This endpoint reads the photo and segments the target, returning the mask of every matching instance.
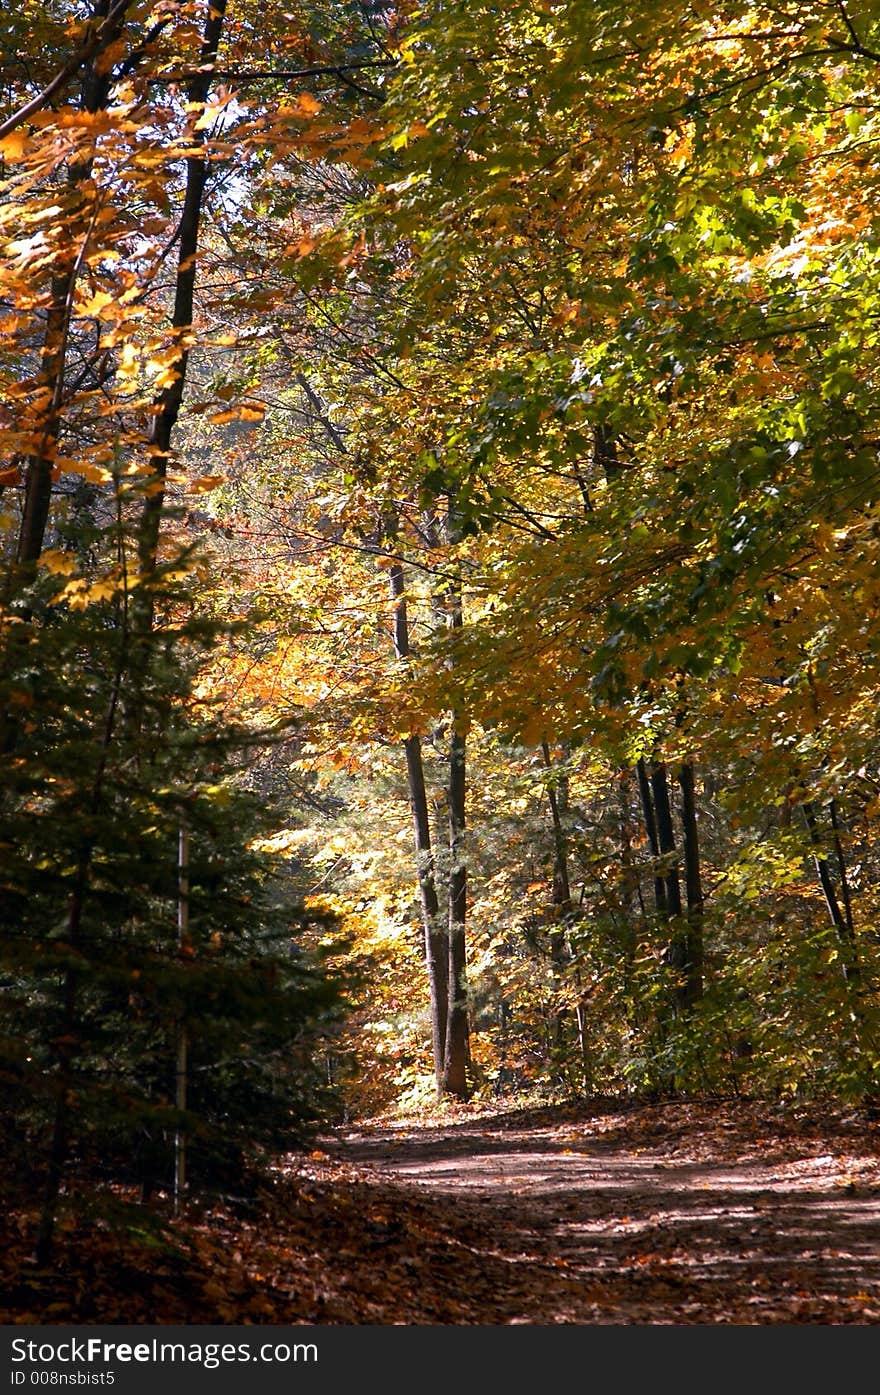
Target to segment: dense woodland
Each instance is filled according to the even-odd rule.
[[[686,3],[309,0],[23,0],[0,32],[0,624],[0,1075],[7,1174],[27,1190],[37,1261],[49,1264],[60,1218],[80,1186],[145,1201],[227,1186],[329,1123],[448,1101],[728,1099],[870,1105],[880,1095],[880,624],[880,8],[870,0]]]

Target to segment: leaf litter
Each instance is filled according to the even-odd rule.
[[[101,1219],[101,1196],[81,1194],[62,1220],[54,1272],[39,1271],[30,1259],[37,1212],[24,1198],[10,1198],[0,1221],[0,1318],[7,1323],[492,1325],[615,1324],[872,1324],[880,1322],[880,1123],[875,1110],[761,1105],[742,1101],[635,1104],[604,1100],[527,1110],[445,1106],[416,1120],[387,1117],[337,1129],[309,1149],[287,1155],[240,1196],[191,1202],[177,1220],[163,1196],[146,1203],[117,1189],[113,1200],[128,1207],[126,1229]]]

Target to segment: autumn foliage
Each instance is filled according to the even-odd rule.
[[[0,75],[0,542],[2,546],[0,1071],[29,1156],[40,1156],[39,1246],[45,1258],[70,1176],[103,1158],[108,1178],[168,1190],[185,1146],[203,1183],[304,1135],[308,1121],[445,1097],[490,1099],[514,1094],[875,1098],[878,1087],[878,712],[880,231],[876,211],[880,25],[870,5],[540,3],[314,4],[45,2],[18,11]]]

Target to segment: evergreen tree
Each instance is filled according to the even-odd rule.
[[[217,718],[195,690],[218,630],[196,616],[183,558],[154,576],[154,624],[148,638],[133,638],[125,538],[114,525],[81,527],[44,557],[35,582],[7,611],[2,688],[7,737],[0,783],[0,845],[3,849],[0,1059],[8,1124],[16,1126],[23,1167],[41,1159],[46,1174],[38,1253],[47,1258],[59,1199],[72,1164],[99,1162],[104,1174],[168,1187],[174,1173],[174,1139],[188,1138],[192,1174],[202,1180],[227,1173],[262,1147],[290,1145],[327,1104],[316,1042],[339,1022],[343,999],[340,975],[323,968],[303,913],[255,844],[266,819],[255,798],[236,786],[235,771],[247,754],[247,734]],[[186,1110],[176,1079],[184,1061]]]

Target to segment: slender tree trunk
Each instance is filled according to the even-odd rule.
[[[599,423],[594,426],[594,445],[593,449],[594,463],[605,475],[606,481],[610,481],[614,476],[620,474],[622,467],[618,452],[616,439],[612,431],[605,424]]]
[[[178,234],[178,256],[171,329],[176,351],[173,381],[159,393],[153,404],[153,421],[150,434],[150,459],[140,526],[138,549],[143,583],[138,620],[138,631],[142,638],[151,629],[153,608],[149,582],[156,568],[161,523],[164,507],[170,443],[182,404],[191,347],[198,246],[208,169],[208,161],[198,154],[186,160],[186,184]],[[187,96],[191,106],[203,106],[209,94],[227,7],[227,0],[209,0],[199,64],[200,74],[189,86]],[[194,129],[191,140],[198,144],[204,143],[204,133]]]
[[[552,821],[554,850],[553,877],[553,902],[558,912],[560,924],[564,925],[571,912],[571,901],[567,841],[562,822],[560,804],[554,784],[549,779],[546,786]],[[544,765],[549,775],[552,769],[549,747],[545,738],[541,747]]]
[[[687,952],[684,989],[685,1005],[689,1007],[698,1001],[702,994],[703,978],[703,939],[704,899],[702,885],[694,773],[693,763],[687,761],[682,764],[679,775],[681,798],[680,812],[683,834],[683,845],[687,907]]]
[[[189,832],[186,821],[181,821],[179,832],[178,861],[178,942],[181,953],[189,947]],[[179,1116],[183,1115],[187,1107],[188,1067],[188,1033],[185,1015],[182,1010],[177,1027],[175,1092],[175,1105]],[[182,1118],[179,1117],[175,1132],[173,1193],[175,1214],[179,1213],[182,1206],[186,1187],[186,1166],[187,1140]]]
[[[551,930],[551,944],[555,969],[560,979],[567,973],[573,973],[576,995],[573,1013],[580,1065],[581,1085],[586,1093],[590,1076],[585,1029],[584,999],[581,973],[571,945],[569,932],[574,913],[571,892],[568,858],[568,840],[563,821],[563,813],[567,808],[567,785],[563,778],[558,785],[548,779],[546,787],[552,822],[554,854],[553,873],[553,902],[556,914],[556,923]],[[565,1053],[566,1020],[568,1013],[567,1009],[559,1013],[557,1019],[557,1046]],[[549,775],[552,766],[548,741],[543,739],[541,748],[544,765]]]
[[[641,880],[634,865],[633,852],[633,835],[631,809],[631,774],[625,768],[621,773],[618,789],[624,882],[626,892],[625,909],[627,928],[627,969],[626,976],[628,988],[632,968],[638,948],[638,924],[644,929],[646,917],[644,899],[642,895]]]
[[[51,279],[50,300],[40,358],[39,388],[46,404],[36,433],[39,443],[27,462],[22,516],[19,531],[15,569],[10,570],[7,595],[13,594],[32,574],[43,548],[52,495],[52,471],[61,424],[66,361],[75,290],[94,229],[96,212],[95,191],[89,187],[94,160],[91,156],[70,165],[67,175],[66,222],[71,231],[71,244],[78,242],[77,249],[65,254],[65,264],[60,265]],[[116,40],[123,27],[128,6],[117,4],[101,44],[84,68],[80,109],[87,114],[94,114],[106,105],[110,84],[110,74],[97,72],[97,63],[107,46]],[[110,16],[110,0],[98,0],[93,13],[98,25]]]
[[[840,828],[836,800],[832,799],[830,805],[830,817],[832,826],[836,860],[838,865],[838,869],[845,922],[848,937],[853,940],[855,932],[851,896],[845,858],[840,837]]]
[[[651,786],[657,823],[657,834],[661,857],[664,861],[664,890],[670,929],[670,938],[666,953],[666,962],[674,970],[676,979],[673,991],[673,1009],[676,1014],[686,1012],[691,1004],[695,981],[688,922],[684,918],[679,870],[676,859],[676,848],[666,765],[660,761],[652,761]],[[696,882],[693,890],[696,896]]]
[[[858,967],[855,961],[853,939],[851,906],[847,908],[847,914],[842,910],[836,892],[829,862],[821,850],[822,844],[814,808],[811,802],[804,802],[801,807],[814,851],[814,863],[832,924],[837,932],[842,948],[841,963],[844,979],[850,981],[858,976]],[[832,822],[836,840],[836,850],[840,868],[845,872],[842,849],[840,845],[835,811]]]
[[[178,231],[178,255],[170,329],[175,358],[170,366],[174,377],[153,399],[150,431],[148,476],[143,484],[143,500],[137,534],[137,549],[140,583],[132,598],[132,619],[133,647],[130,684],[130,724],[134,733],[140,729],[144,715],[151,642],[155,616],[155,589],[162,521],[164,515],[171,439],[183,401],[192,342],[198,246],[209,162],[197,154],[186,160],[185,190]],[[186,92],[190,109],[204,106],[209,94],[227,7],[227,0],[206,0],[207,12],[199,58],[199,76],[191,82]],[[199,147],[205,141],[204,131],[192,129],[191,142]]]
[[[3,589],[3,599],[7,605],[35,575],[36,564],[43,550],[50,512],[53,486],[52,473],[61,428],[67,356],[75,290],[89,248],[98,208],[90,182],[93,157],[71,163],[66,176],[64,219],[70,234],[70,250],[66,250],[50,281],[50,299],[41,349],[38,384],[42,406],[33,427],[37,445],[25,464],[23,505],[14,562],[8,567]],[[129,4],[117,2],[111,13],[109,0],[98,0],[93,13],[99,29],[110,18],[106,29],[83,66],[80,107],[84,113],[93,114],[106,105],[110,76],[96,72],[97,59],[121,32]],[[19,724],[14,712],[0,712],[0,753],[9,754],[16,745]]]
[[[432,1046],[435,1076],[439,1090],[442,1079],[446,1051],[448,984],[448,957],[446,937],[442,923],[435,879],[433,855],[430,839],[430,824],[420,739],[414,735],[405,741],[405,752],[423,927],[427,973],[429,982]]]
[[[823,846],[812,801],[805,801],[801,806],[804,819],[814,851],[814,862],[832,925],[837,932],[842,947],[841,964],[844,978],[847,982],[859,976],[859,970],[855,959],[854,928],[850,895],[843,852],[839,834],[836,801],[832,799],[830,809],[833,839],[841,882],[841,891],[844,901],[843,911],[838,900],[829,863],[822,850]],[[820,717],[820,705],[812,664],[808,668],[808,679],[813,711],[818,724]]]
[[[7,588],[13,592],[32,575],[43,548],[52,495],[52,468],[60,429],[67,344],[73,297],[79,268],[78,261],[68,272],[53,276],[51,284],[51,302],[47,313],[46,328],[41,357],[40,382],[48,399],[37,449],[28,459],[25,475],[24,499],[16,557],[16,568],[9,573]]]
[[[445,1064],[447,1025],[449,956],[446,933],[441,921],[435,874],[421,740],[418,735],[412,735],[404,742],[409,798],[412,816],[414,844],[429,985],[434,1068],[438,1091],[442,1090]],[[395,562],[390,569],[390,589],[395,602],[394,619],[394,645],[398,659],[405,662],[410,653],[403,567]]]
[[[72,966],[65,971],[62,994],[62,1022],[59,1041],[55,1086],[56,1090],[52,1132],[35,1247],[35,1259],[39,1265],[46,1266],[51,1260],[58,1207],[68,1154],[78,1011],[78,976]],[[68,920],[68,936],[73,928],[78,939],[79,910],[81,906],[83,877],[78,871],[77,890]]]
[[[821,847],[821,840],[812,802],[805,802],[802,806],[803,815],[814,849],[814,861],[832,924],[842,936],[846,933],[846,923],[838,902],[828,861],[823,854],[818,851]]]
[[[468,1098],[469,1031],[466,968],[467,868],[466,833],[466,739],[461,727],[461,714],[452,710],[449,732],[448,803],[449,872],[448,877],[448,1007],[444,1064],[441,1092],[462,1099]],[[463,626],[463,609],[460,579],[450,585],[447,595],[447,622],[453,638]],[[454,497],[449,495],[447,533],[450,543],[459,541]]]
[[[678,972],[678,982],[674,992],[675,1011],[684,1011],[700,996],[702,981],[702,928],[703,908],[692,767],[687,764],[681,769],[679,782],[682,795],[681,813],[685,861],[686,890],[688,901],[688,922],[684,925],[679,872],[675,858],[676,848],[666,767],[662,762],[652,760],[650,777],[644,759],[639,759],[636,769],[648,840],[654,859],[663,858],[662,873],[654,872],[654,892],[658,918],[672,922],[672,931],[666,954],[667,963]],[[620,458],[616,438],[606,425],[599,423],[594,430],[594,461],[609,482],[627,466]]]
[[[653,861],[655,865],[653,879],[655,905],[658,916],[664,920],[668,919],[668,911],[665,880],[658,867],[660,850],[651,784],[645,760],[640,758],[636,766],[637,779],[646,832]]]
[[[652,760],[650,777],[656,823],[657,837],[660,856],[663,860],[663,874],[666,909],[669,919],[679,919],[683,912],[679,871],[675,856],[676,848],[666,765],[662,761]]]
[[[442,1092],[463,1099],[468,1097],[467,1069],[469,1050],[469,1036],[466,970],[467,869],[465,843],[466,761],[466,738],[456,729],[454,717],[450,732],[449,757],[449,947],[448,970],[448,1014]]]
[[[843,942],[843,958],[846,977],[849,982],[856,983],[860,980],[861,972],[856,945],[852,902],[846,865],[840,834],[840,827],[836,800],[832,799],[830,805],[830,816],[832,827],[836,861],[837,861],[846,932]],[[857,1007],[857,1013],[861,1018],[861,1009]]]

